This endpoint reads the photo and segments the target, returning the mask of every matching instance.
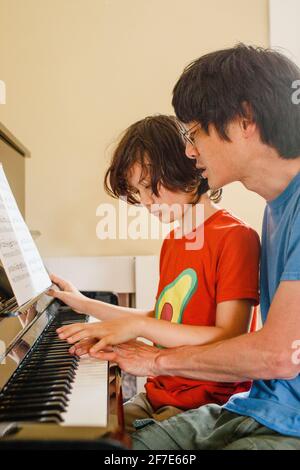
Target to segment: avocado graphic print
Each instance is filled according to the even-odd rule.
[[[197,288],[198,284],[197,275],[194,269],[188,268],[181,272],[176,278],[176,279],[166,286],[162,291],[156,303],[155,312],[155,318],[169,321],[175,323],[182,323],[183,314],[187,305]]]

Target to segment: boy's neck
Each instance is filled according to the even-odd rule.
[[[218,205],[212,202],[209,198],[207,194],[203,194],[197,204],[192,205],[185,213],[183,217],[178,222],[184,236],[191,232],[203,223],[220,209]],[[201,209],[199,213],[199,206],[201,206]],[[187,224],[187,218],[190,221]]]

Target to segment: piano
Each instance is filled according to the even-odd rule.
[[[124,431],[121,378],[119,369],[112,364],[87,357],[76,357],[69,354],[69,345],[57,337],[56,328],[70,323],[90,321],[89,317],[77,314],[56,300],[42,293],[22,306],[18,306],[4,269],[0,263],[0,449],[18,449],[22,448],[51,449],[61,448],[104,449],[123,448],[129,444]],[[0,122],[0,158],[22,214],[25,215],[25,158],[30,156],[29,152]]]
[[[121,378],[119,369],[107,362],[94,359],[87,356],[71,356],[68,351],[70,345],[58,337],[56,329],[61,326],[76,322],[90,321],[87,316],[73,312],[69,307],[63,306],[60,302],[49,297],[44,293],[22,308],[18,308],[8,289],[6,275],[0,266],[0,290],[1,294],[0,323],[0,449],[19,447],[42,448],[71,448],[79,445],[83,448],[95,448],[99,449],[122,448],[128,444],[124,430]],[[4,291],[8,298],[3,302]]]

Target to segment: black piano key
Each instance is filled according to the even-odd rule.
[[[72,383],[74,380],[74,378],[63,377],[49,376],[42,376],[42,374],[38,376],[25,379],[23,378],[17,378],[11,383],[11,387],[15,387],[17,386],[19,387],[23,385],[26,386],[32,386],[49,384],[54,383]]]
[[[71,355],[69,351],[69,350],[71,346],[69,344],[68,347],[63,349],[52,349],[46,348],[48,349],[42,349],[34,353],[33,357],[41,357],[53,355],[62,355],[62,356],[67,358]]]
[[[55,321],[59,322],[68,321],[74,322],[85,321],[88,317],[87,315],[83,314],[79,314],[73,311],[69,312],[71,313],[65,313],[65,312],[61,315],[59,315],[55,317]]]
[[[68,357],[68,353],[69,349],[71,346],[69,344],[68,347],[61,348],[55,349],[54,348],[40,349],[34,352],[31,357],[37,357],[37,356],[41,357],[56,356],[61,356]]]
[[[64,385],[39,386],[33,387],[22,387],[10,388],[9,392],[10,396],[13,396],[18,394],[21,393],[24,395],[30,395],[30,393],[47,392],[47,391],[51,392],[59,391],[67,393],[71,391],[72,387],[69,385],[62,384]]]
[[[37,356],[42,357],[46,357],[50,355],[67,355],[70,347],[70,345],[68,349],[67,347],[55,349],[56,348],[50,348],[40,349],[34,352],[31,357],[35,357]]]
[[[33,358],[49,358],[62,357],[68,359],[71,357],[69,356],[73,357],[74,356],[70,354],[69,349],[70,348],[67,348],[63,350],[46,350],[36,351],[32,357]]]
[[[0,413],[5,410],[5,413],[12,412],[26,412],[28,411],[32,412],[53,411],[61,412],[61,413],[66,411],[66,407],[60,402],[55,401],[51,401],[49,402],[35,403],[29,404],[31,403],[23,404],[14,404],[7,406],[4,409],[1,405],[0,408]]]
[[[78,358],[76,357],[71,356],[66,358],[65,357],[52,359],[52,358],[46,359],[48,358],[34,358],[31,362],[30,360],[30,364],[35,365],[39,365],[39,367],[41,367],[53,365],[57,367],[57,366],[61,364],[76,365],[78,362]]]
[[[43,336],[43,340],[44,339],[47,337],[53,337],[57,336],[57,328],[53,328],[52,330],[52,327],[50,331],[49,329]]]
[[[57,402],[66,407],[69,401],[69,398],[65,397],[62,395],[58,394],[54,395],[41,395],[33,397],[28,398],[26,397],[18,396],[13,399],[7,398],[3,399],[0,403],[0,407],[20,405],[35,404],[39,404],[53,402]]]
[[[73,362],[69,360],[61,359],[63,360],[57,360],[53,361],[49,360],[41,361],[36,360],[29,364],[28,363],[28,368],[32,369],[36,369],[38,372],[41,371],[45,371],[48,369],[53,369],[55,370],[58,366],[59,365],[63,365],[64,367],[68,367],[70,370],[75,369],[78,367],[78,362]]]
[[[60,399],[64,401],[69,401],[68,395],[64,392],[60,392],[56,391],[57,392],[35,393],[20,396],[20,395],[16,394],[18,395],[7,394],[3,396],[3,403],[6,402],[30,401],[48,401],[58,399]]]
[[[25,380],[19,382],[15,381],[15,382],[11,384],[10,389],[11,392],[15,390],[26,390],[32,386],[32,390],[40,389],[48,387],[50,387],[58,385],[65,385],[72,388],[72,384],[73,380],[72,381],[65,377],[61,378],[52,377],[40,381],[38,380]]]
[[[39,352],[58,351],[62,351],[62,352],[66,351],[70,348],[70,344],[64,343],[63,344],[57,345],[42,345],[34,352]]]
[[[0,415],[4,410],[6,414],[7,413],[13,411],[13,412],[28,411],[37,412],[54,410],[53,411],[63,412],[66,411],[66,407],[60,402],[56,401],[45,401],[47,402],[35,403],[28,403],[16,404],[16,403],[4,406],[0,404]]]
[[[41,346],[45,345],[49,346],[51,343],[51,346],[58,345],[63,345],[70,344],[63,340],[61,339],[57,337],[58,338],[55,338],[50,341],[46,338],[40,342]]]
[[[65,344],[66,342],[65,340],[61,339],[57,333],[55,332],[56,333],[51,333],[51,336],[45,335],[40,339],[40,344],[44,344],[45,343],[49,344],[52,342],[56,341],[62,343],[60,344]]]
[[[60,338],[57,333],[50,333],[52,334],[45,335],[43,338],[43,343],[47,342],[50,343],[55,342],[53,341],[59,342],[63,342],[63,343],[67,342],[65,340]]]
[[[61,352],[57,353],[46,353],[44,354],[36,353],[32,356],[32,360],[38,360],[42,361],[47,360],[56,360],[73,358],[74,359],[73,355],[71,355],[67,353],[66,352],[62,354]]]
[[[38,370],[36,366],[31,368],[29,367],[23,370],[22,374],[19,375],[24,378],[29,377],[35,376],[38,371],[39,375],[50,375],[52,376],[66,374],[74,376],[76,372],[77,367],[73,365],[63,365],[65,366],[56,368],[51,366],[51,367],[48,366],[43,368],[42,370]]]
[[[42,347],[55,347],[59,346],[64,347],[62,346],[67,346],[68,343],[64,340],[59,338],[60,337],[56,334],[54,337],[49,339],[45,337],[40,341],[39,345],[40,349]]]
[[[79,366],[78,365],[77,363],[70,363],[68,360],[60,362],[59,366],[70,367],[70,369],[75,369]],[[37,371],[41,370],[40,369],[40,365],[35,363],[31,364],[32,363],[28,363],[25,367],[29,370],[33,369]],[[54,369],[56,368],[58,364],[54,363],[48,364],[47,364],[42,368],[45,370],[49,370]]]
[[[58,339],[54,338],[53,340],[49,341],[45,341],[45,340],[41,343],[40,344],[38,349],[42,350],[43,349],[49,349],[60,348],[62,349],[67,347],[69,343],[68,343],[65,341]]]
[[[61,417],[59,416],[58,418],[53,416],[49,416],[51,417],[43,417],[38,420],[38,422],[43,423],[48,423],[59,424],[63,421]]]
[[[70,344],[64,341],[63,343],[60,339],[59,341],[54,340],[50,343],[44,343],[40,345],[39,351],[46,351],[44,350],[50,351],[54,351],[59,350],[63,351],[68,349],[69,346],[70,348]]]
[[[62,373],[64,374],[60,374],[56,372],[55,374],[39,374],[39,376],[43,379],[53,379],[51,380],[60,379],[65,379],[73,382],[75,378],[75,375],[70,374],[67,372]],[[19,378],[19,375],[14,383],[20,383],[21,381],[26,382],[30,382],[30,381],[35,379],[35,375],[26,375],[22,376],[22,374]]]
[[[0,422],[11,421],[39,421],[47,419],[53,419],[58,420],[55,422],[61,422],[63,421],[61,417],[59,412],[53,410],[45,411],[40,411],[36,412],[28,411],[24,411],[16,412],[12,411],[8,413],[5,412],[3,413],[0,412]]]
[[[69,370],[69,368],[65,368],[63,369],[52,369],[52,371],[43,371],[39,372],[39,377],[50,377],[48,378],[55,377],[65,377],[70,379],[74,379],[76,375],[74,371],[73,370]],[[36,374],[33,372],[31,372],[27,371],[29,372],[24,372],[21,374],[17,376],[15,380],[29,380],[36,377]]]
[[[59,384],[66,384],[66,385],[74,383],[74,379],[65,378],[61,378],[45,377],[43,378],[37,377],[34,379],[28,380],[26,381],[18,379],[13,382],[12,387],[16,387],[21,388],[25,386],[28,387],[34,387],[37,385],[46,386],[44,385]]]
[[[39,348],[36,349],[43,349],[65,348],[67,347],[69,343],[64,340],[59,339],[61,338],[56,337],[51,340],[47,340],[47,342],[45,338],[39,345]]]

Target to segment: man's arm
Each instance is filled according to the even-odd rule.
[[[258,379],[272,379],[281,378],[290,379],[300,374],[300,364],[295,363],[292,358],[295,352],[293,348],[295,341],[300,340],[300,281],[282,281],[275,295],[264,327],[259,331],[205,346],[190,346],[173,349],[159,350],[150,346],[144,347],[135,342],[127,345],[120,345],[111,352],[95,353],[98,358],[117,361],[123,369],[135,375],[177,375],[202,380],[210,380],[224,382]]]
[[[180,351],[173,351],[173,354],[162,351],[155,361],[157,367],[162,374],[173,375],[181,375],[203,380],[230,381],[253,379],[259,379],[292,378],[298,375],[300,371],[300,366],[292,362],[293,351],[293,343],[300,338],[300,281],[282,281],[274,297],[265,325],[260,331],[253,333],[199,348],[186,348]]]

